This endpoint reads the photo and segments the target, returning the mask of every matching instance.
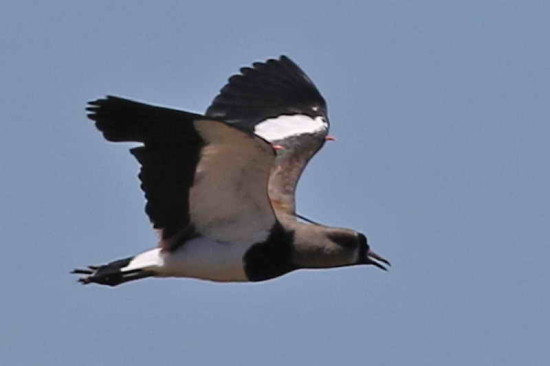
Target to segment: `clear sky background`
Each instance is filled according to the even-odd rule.
[[[1,236],[0,365],[364,365],[550,365],[549,223],[550,53],[549,1],[331,1],[94,1],[3,1],[0,6],[0,230]],[[68,272],[76,266],[102,263],[154,247],[156,238],[143,211],[144,199],[136,177],[138,166],[124,145],[106,143],[85,116],[85,101],[111,94],[202,113],[232,73],[242,66],[282,54],[290,56],[309,74],[328,101],[333,133],[339,140],[326,146],[309,166],[298,188],[299,212],[327,224],[354,228],[367,234],[374,249],[392,260],[394,267],[387,273],[368,267],[298,272],[260,284],[218,284],[185,279],[143,280],[118,287],[80,286]]]

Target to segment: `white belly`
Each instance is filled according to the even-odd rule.
[[[201,237],[190,240],[184,244],[173,253],[164,253],[160,254],[163,258],[163,263],[159,271],[159,275],[171,277],[189,277],[217,281],[248,281],[244,269],[243,257],[245,253],[251,245],[247,244],[225,243],[212,240],[208,238]]]

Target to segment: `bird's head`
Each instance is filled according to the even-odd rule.
[[[348,263],[348,265],[353,264],[362,264],[373,265],[383,270],[387,270],[387,266],[391,265],[389,261],[381,256],[372,251],[368,243],[367,237],[363,234],[352,230],[344,229],[339,229],[330,233],[329,236],[333,243],[334,243],[352,255],[353,259],[353,263]]]
[[[359,252],[358,257],[358,264],[362,264],[373,265],[383,270],[387,270],[387,267],[384,265],[391,266],[390,262],[388,260],[372,251],[368,243],[368,239],[364,234],[357,232],[356,235],[358,243]]]

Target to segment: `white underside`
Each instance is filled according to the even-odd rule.
[[[251,245],[247,244],[226,243],[215,241],[205,237],[199,237],[187,242],[174,252],[161,252],[159,247],[137,255],[123,271],[137,269],[143,269],[153,271],[158,277],[188,277],[223,282],[237,282],[248,281],[244,269],[243,256]]]
[[[267,119],[257,124],[254,129],[255,134],[270,142],[277,141],[293,136],[304,134],[313,133],[328,129],[328,124],[323,117],[312,118],[306,115],[285,115],[275,118]]]

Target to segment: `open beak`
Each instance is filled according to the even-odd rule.
[[[388,266],[391,266],[391,264],[388,260],[369,249],[367,253],[367,264],[370,264],[375,266],[385,271],[388,271],[387,267],[380,263],[381,262]]]

